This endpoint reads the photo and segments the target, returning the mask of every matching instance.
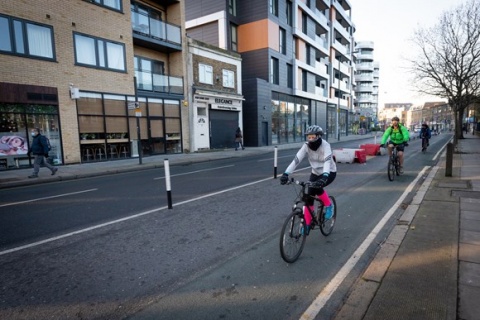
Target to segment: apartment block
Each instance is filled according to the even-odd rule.
[[[0,8],[0,33],[7,36],[0,37],[0,136],[2,143],[0,158],[8,168],[31,166],[31,159],[27,154],[30,142],[29,131],[37,126],[50,140],[52,147],[49,157],[56,164],[64,164],[95,161],[104,161],[146,155],[183,152],[183,142],[184,131],[188,131],[188,111],[183,107],[184,93],[185,62],[184,47],[184,2],[172,0],[151,0],[139,1],[117,0],[51,0],[46,2],[36,1],[19,2],[13,1],[2,1]],[[3,142],[10,141],[12,137],[23,142],[22,149]]]
[[[355,54],[356,59],[355,62],[356,69],[355,74],[355,80],[356,84],[355,89],[355,94],[356,98],[354,102],[355,110],[359,132],[366,132],[373,126],[377,120],[378,112],[378,100],[379,78],[379,63],[374,61],[374,43],[370,41],[360,41],[356,43]]]
[[[304,140],[304,131],[308,125],[317,124],[324,128],[326,139],[351,133],[353,115],[353,69],[354,26],[351,20],[351,6],[348,0],[291,1],[287,0],[207,0],[201,1],[185,0],[185,25],[187,36],[219,48],[240,54],[242,75],[242,91],[236,93],[243,95],[243,131],[246,146],[259,146],[290,143]],[[207,104],[207,122],[211,112],[215,112],[211,104]],[[193,108],[197,107],[197,102],[193,101]]]

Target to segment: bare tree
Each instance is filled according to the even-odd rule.
[[[471,104],[476,102],[480,94],[480,0],[471,0],[451,10],[443,13],[434,27],[417,29],[412,40],[420,50],[416,59],[410,60],[411,69],[417,91],[424,94],[434,95],[447,100],[455,116],[455,132],[454,145],[460,139],[464,138],[462,128],[465,109]]]

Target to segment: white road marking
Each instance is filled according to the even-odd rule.
[[[384,226],[401,204],[406,197],[411,191],[419,179],[421,178],[428,167],[424,167],[414,180],[409,185],[404,192],[390,210],[388,211],[349,259],[342,267],[335,276],[325,287],[319,294],[313,302],[301,316],[299,320],[313,320],[338,288],[354,267],[370,245],[371,245],[375,238]]]
[[[294,156],[290,155],[285,155],[287,156],[281,156],[277,157],[277,159],[284,158],[292,158],[293,161]],[[267,159],[264,159],[258,160],[258,162],[271,161],[275,160],[273,159],[275,158],[271,158]]]
[[[171,175],[171,177],[186,175],[194,173],[204,172],[209,171],[221,169],[236,166],[234,165],[229,165],[225,166],[213,168],[200,170],[198,170],[179,174]],[[154,178],[154,180],[166,179],[164,178],[166,177],[156,177],[158,178]]]
[[[443,149],[444,151],[448,143],[452,142],[452,140],[448,140],[444,145],[441,149],[440,147],[440,149],[433,158],[432,160],[435,161],[443,151]]]
[[[0,207],[4,207],[16,205],[21,204],[38,201],[56,198],[68,196],[78,194],[95,191],[99,189],[94,188],[96,189],[91,189],[75,192],[63,194],[52,196],[39,198],[28,200],[16,202],[8,203],[0,205]]]
[[[108,222],[72,232],[32,243],[3,251],[0,251],[0,256],[19,251],[37,246],[76,235],[97,229],[114,224],[144,216],[149,214],[168,209],[168,206],[165,206],[143,212],[130,216]],[[176,206],[184,204],[220,194],[256,184],[272,179],[271,177],[267,178],[231,188],[197,197],[188,200],[175,203],[175,207]]]

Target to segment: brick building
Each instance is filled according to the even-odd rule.
[[[181,107],[184,96],[184,62],[183,45],[184,1],[167,0],[129,1],[125,0],[52,0],[47,2],[31,1],[20,3],[13,1],[2,1],[0,8],[0,33],[7,36],[0,37],[0,138],[4,142],[13,137],[23,140],[26,145],[30,144],[29,131],[38,126],[50,140],[53,147],[50,156],[56,164],[62,164],[106,160],[132,156],[174,152],[182,152],[184,131],[188,131],[188,117],[185,109]],[[10,167],[30,166],[30,160],[26,154],[28,148],[14,148],[6,143],[2,143],[0,158]],[[137,133],[137,119],[140,126],[140,143]],[[128,108],[134,106],[137,100],[138,110]]]

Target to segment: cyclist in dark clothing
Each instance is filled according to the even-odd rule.
[[[424,151],[427,149],[425,148],[429,146],[429,140],[431,137],[431,131],[427,124],[425,123],[423,123],[419,134],[419,138],[421,139],[425,138],[426,140],[426,146],[423,146],[422,144],[422,151]]]

